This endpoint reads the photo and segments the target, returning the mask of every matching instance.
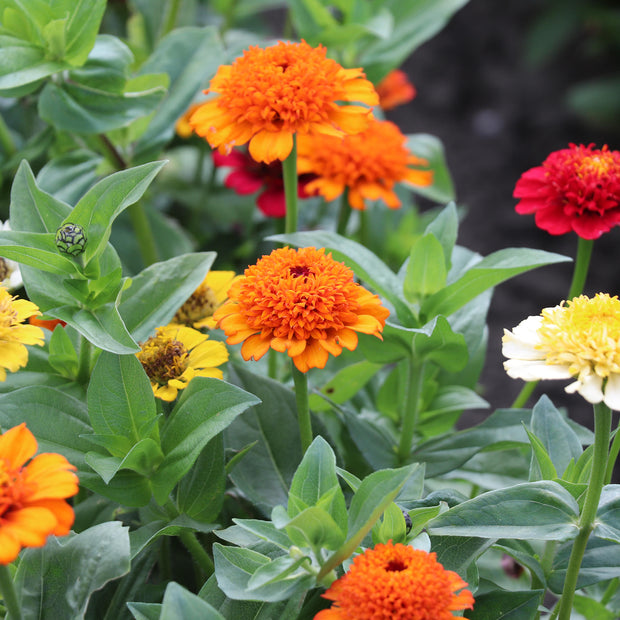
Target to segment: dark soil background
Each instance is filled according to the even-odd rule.
[[[524,59],[527,32],[545,4],[542,0],[473,0],[454,16],[445,29],[415,52],[404,67],[419,92],[411,103],[387,114],[406,133],[431,133],[443,141],[459,204],[467,209],[460,229],[458,243],[485,255],[506,247],[532,247],[574,256],[577,243],[576,235],[553,236],[535,227],[533,216],[521,216],[515,213],[512,194],[516,181],[525,170],[541,164],[550,152],[566,147],[572,142],[620,149],[620,132],[587,125],[567,108],[566,99],[567,90],[579,81],[618,72],[618,57],[590,58],[587,53],[588,32],[580,32],[558,55],[542,66],[532,67]],[[512,328],[529,315],[538,314],[543,307],[556,305],[567,296],[572,274],[572,262],[533,271],[497,286],[490,310],[488,358],[481,381],[491,411],[464,414],[461,425],[476,424],[496,408],[509,407],[524,383],[509,378],[502,369],[501,340],[503,328]],[[595,243],[585,294],[592,295],[597,292],[620,293],[620,263],[617,250],[620,230],[613,230]],[[542,382],[528,403],[533,404],[544,391],[557,406],[566,406],[572,418],[592,428],[592,409],[580,396],[564,394],[565,382]]]

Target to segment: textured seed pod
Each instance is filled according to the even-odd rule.
[[[60,252],[74,256],[81,254],[84,250],[87,240],[84,230],[80,225],[68,223],[57,229],[55,239],[56,245]]]

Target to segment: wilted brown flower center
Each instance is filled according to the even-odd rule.
[[[188,351],[182,343],[176,340],[172,340],[161,335],[157,335],[148,339],[142,346],[142,351],[136,354],[150,380],[161,385],[166,385],[168,381],[177,378],[181,376],[188,366]]]
[[[175,315],[174,322],[186,325],[191,326],[196,322],[213,315],[218,305],[218,301],[215,293],[212,288],[207,285],[202,283],[190,297],[181,307]]]

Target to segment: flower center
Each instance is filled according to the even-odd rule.
[[[4,459],[0,459],[0,517],[12,506],[19,506],[24,492],[24,485],[22,479],[21,470],[15,470],[10,468],[10,464]]]
[[[8,294],[5,289],[1,289],[4,294],[0,298],[0,328],[9,328],[18,323],[19,322],[17,312],[12,305],[13,297]]]
[[[205,318],[212,316],[218,305],[217,297],[213,289],[203,283],[196,290],[177,312],[174,318],[175,322],[189,326],[191,326],[196,322]]]
[[[407,565],[403,561],[399,559],[394,559],[389,561],[385,569],[386,571],[391,572],[398,572],[403,571],[407,569]]]
[[[0,259],[0,281],[3,281],[9,277],[11,276],[12,270],[9,266],[5,259],[1,258]]]
[[[296,267],[291,267],[290,272],[293,277],[299,277],[303,276],[306,277],[311,274],[311,271],[309,267],[305,266],[294,266]]]
[[[160,334],[148,339],[142,346],[142,351],[136,354],[146,372],[150,380],[161,385],[166,385],[170,380],[175,379],[181,376],[188,366],[188,351],[182,343],[176,340],[170,339]]]
[[[617,296],[611,297],[607,294],[598,294],[592,300],[583,295],[557,307],[545,309],[542,313],[543,319],[539,332],[541,343],[538,347],[546,351],[546,363],[568,365],[571,373],[575,375],[595,373],[604,379],[611,374],[620,372],[620,301]]]

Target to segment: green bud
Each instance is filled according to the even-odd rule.
[[[56,246],[60,252],[74,256],[81,254],[84,250],[87,240],[83,227],[79,225],[71,223],[68,223],[57,229],[55,238]]]

